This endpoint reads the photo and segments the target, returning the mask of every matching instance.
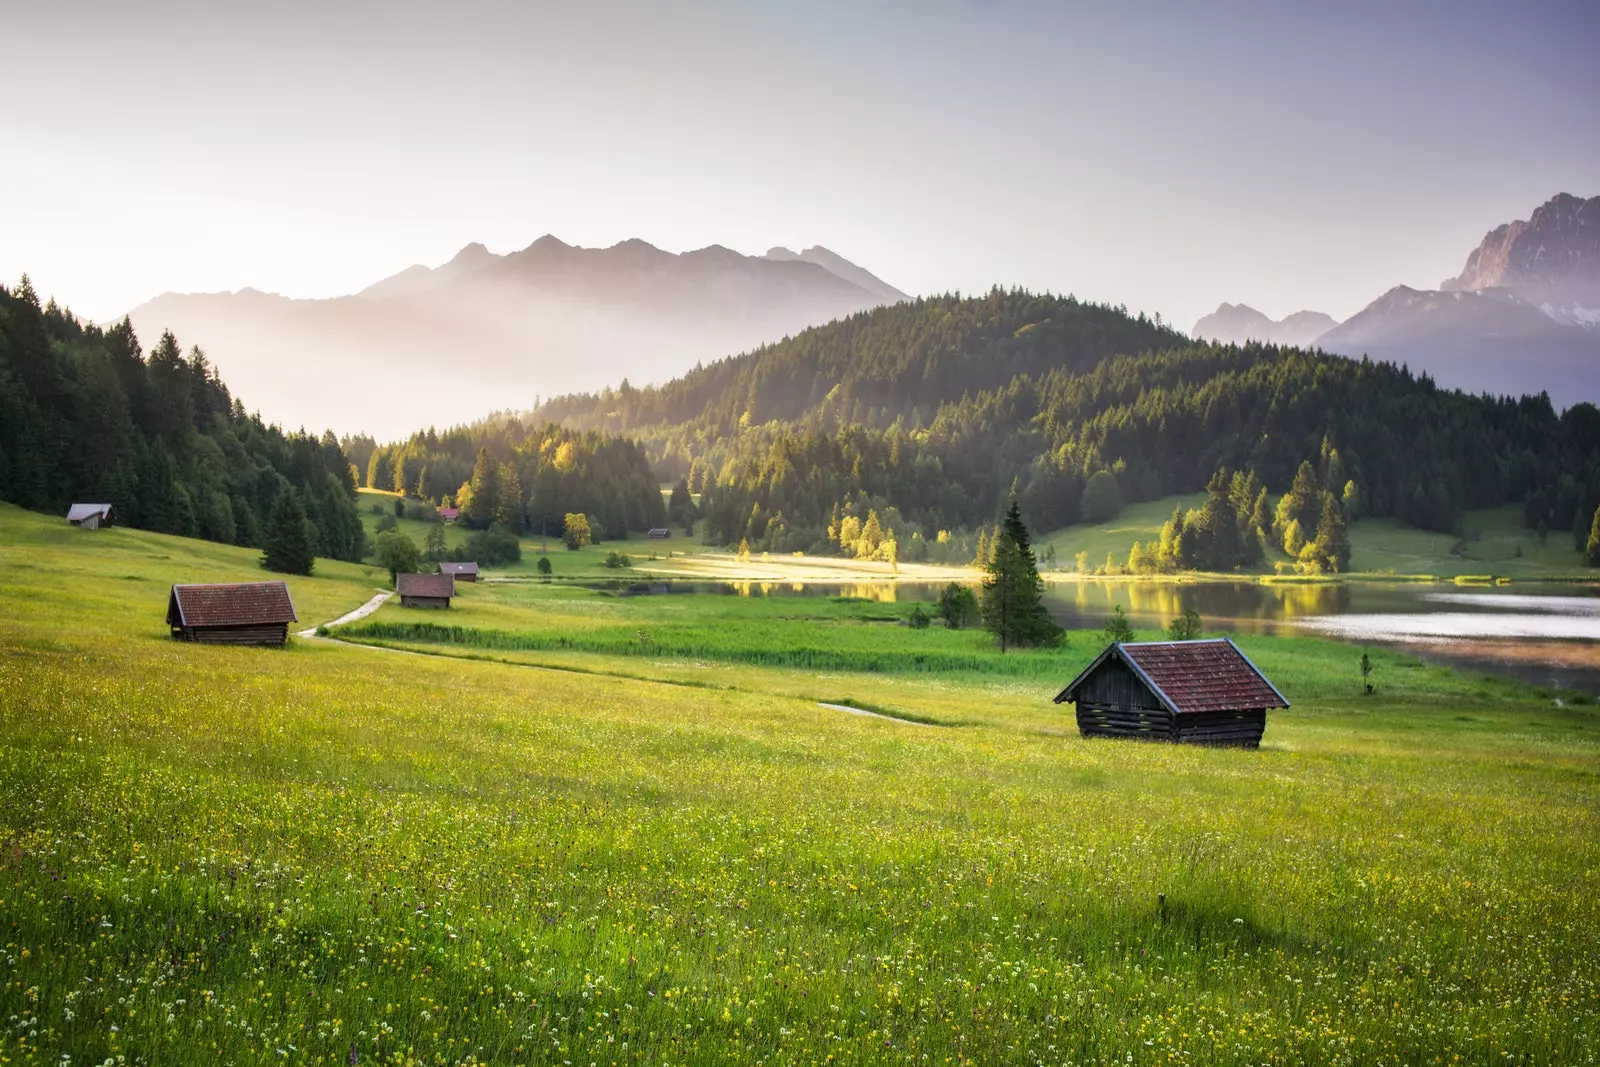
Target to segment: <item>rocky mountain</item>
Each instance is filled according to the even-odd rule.
[[[1309,347],[1320,336],[1337,325],[1337,321],[1324,313],[1302,310],[1279,320],[1272,320],[1264,314],[1244,304],[1229,304],[1224,302],[1212,313],[1200,319],[1191,332],[1193,337],[1229,343],[1255,341],[1298,347]]]
[[[1442,291],[1397,286],[1318,340],[1317,346],[1332,352],[1408,364],[1415,371],[1426,371],[1443,385],[1476,393],[1513,395],[1546,390],[1559,407],[1600,396],[1600,337],[1593,331],[1559,322],[1508,287]]]
[[[623,379],[661,381],[703,362],[759,346],[860,310],[905,299],[905,294],[825,248],[749,257],[717,245],[675,255],[634,239],[606,248],[576,248],[548,235],[515,252],[500,256],[472,243],[440,267],[411,266],[350,296],[324,300],[294,299],[250,289],[230,293],[164,294],[129,312],[136,330],[147,347],[170,328],[183,344],[203,347],[229,383],[270,418],[394,437],[428,425],[448,426],[497,409],[533,407],[536,397],[593,389]]]
[[[1492,229],[1469,255],[1461,274],[1441,283],[1440,290],[1454,292],[1506,287],[1559,323],[1600,329],[1600,196],[1586,200],[1563,192],[1537,208],[1527,220],[1517,220]]]

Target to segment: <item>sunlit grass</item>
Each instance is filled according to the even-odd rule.
[[[739,636],[865,634],[886,657],[963,644],[973,636],[899,626],[905,606],[729,597],[614,597],[558,585],[478,586],[426,621],[514,633],[625,628],[704,635],[722,619],[724,659],[433,645],[434,656],[303,640],[284,650],[187,646],[164,636],[165,583],[190,577],[254,577],[253,553],[127,531],[90,535],[0,508],[0,1060],[19,1063],[350,1063],[797,1063],[1583,1063],[1600,1040],[1600,722],[1592,708],[1557,708],[1548,695],[1379,655],[1375,698],[1357,693],[1354,649],[1313,639],[1240,640],[1296,705],[1272,716],[1262,752],[1082,741],[1049,697],[1095,640],[1082,634],[1042,672],[811,671],[735,661]],[[319,577],[292,583],[306,623],[338,615],[371,595],[366,568],[318,564]],[[961,724],[937,729],[849,716],[815,704],[842,698]],[[453,658],[481,652],[569,669]],[[377,622],[424,616],[386,605]]]

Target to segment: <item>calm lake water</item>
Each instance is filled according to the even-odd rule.
[[[1157,631],[1189,607],[1201,613],[1208,633],[1312,633],[1354,643],[1399,646],[1426,660],[1517,677],[1530,683],[1600,695],[1600,584],[1522,583],[1507,587],[1467,587],[1433,583],[1295,583],[1072,581],[1047,584],[1046,603],[1058,623],[1071,628],[1096,627],[1120,604],[1138,631]],[[695,593],[754,596],[852,596],[887,602],[934,601],[942,585],[929,583],[618,582],[596,584],[620,595]]]

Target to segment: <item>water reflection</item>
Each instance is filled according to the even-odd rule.
[[[1049,582],[1044,602],[1058,623],[1069,628],[1098,628],[1117,605],[1122,607],[1141,636],[1153,636],[1190,608],[1199,613],[1208,632],[1311,633],[1356,643],[1400,645],[1426,659],[1516,676],[1537,684],[1600,693],[1600,587],[1574,584],[1517,584],[1515,592],[1450,590],[1431,583],[1087,580]],[[699,593],[750,597],[793,596],[850,597],[886,603],[936,600],[945,583],[880,582],[734,582],[674,581],[645,583],[618,581],[591,584],[621,596]]]

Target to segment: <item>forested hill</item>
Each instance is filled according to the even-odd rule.
[[[64,515],[71,502],[111,503],[117,523],[258,548],[264,543],[268,521],[283,494],[294,491],[310,521],[309,546],[316,555],[351,561],[362,557],[364,534],[354,503],[354,478],[350,463],[333,434],[286,433],[245,412],[198,347],[185,354],[171,332],[165,333],[146,358],[128,321],[106,330],[85,325],[52,301],[43,307],[25,277],[14,291],[0,286],[0,500]]]
[[[1155,322],[1075,300],[996,291],[978,298],[937,298],[869,312],[704,369],[661,387],[554,400],[539,413],[574,425],[623,431],[640,443],[665,479],[687,476],[689,491],[701,491],[711,539],[766,550],[850,551],[838,534],[850,518],[892,531],[903,559],[938,552],[940,530],[954,535],[993,522],[1014,486],[1034,527],[1055,528],[1083,518],[1085,486],[1100,471],[1111,476],[1123,501],[1204,489],[1220,469],[1250,474],[1274,496],[1287,492],[1304,462],[1315,468],[1318,492],[1336,497],[1350,514],[1390,515],[1429,529],[1451,531],[1465,508],[1525,503],[1529,524],[1563,532],[1587,523],[1600,499],[1600,412],[1584,403],[1558,417],[1546,397],[1490,398],[1452,392],[1394,365],[1271,346],[1198,345]]]
[[[978,298],[943,295],[865,311],[747,353],[705,366],[662,386],[637,389],[624,383],[620,388],[553,399],[536,414],[578,428],[624,432],[688,422],[709,434],[727,434],[745,426],[776,420],[790,422],[826,408],[846,423],[885,427],[901,417],[913,425],[926,425],[944,402],[1003,385],[1020,375],[1036,376],[1058,369],[1088,371],[1110,356],[1175,347],[1188,341],[1182,334],[1142,315],[1135,318],[1118,309],[1065,297],[996,289]]]

